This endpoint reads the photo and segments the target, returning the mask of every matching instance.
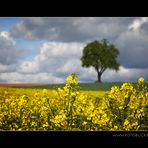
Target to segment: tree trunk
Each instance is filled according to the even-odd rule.
[[[97,73],[98,77],[98,83],[102,83],[101,80],[101,75],[98,71]]]

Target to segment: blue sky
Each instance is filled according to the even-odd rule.
[[[19,22],[21,18],[17,17],[0,17],[0,30],[4,30],[8,31],[13,28],[16,24],[17,23]]]
[[[94,40],[99,40],[106,38],[118,48],[120,53],[118,59],[121,65],[119,71],[117,72],[110,70],[105,71],[102,76],[102,81],[106,82],[121,81],[135,81],[142,76],[148,81],[148,62],[147,58],[148,52],[148,17],[75,17],[4,17],[6,18],[0,17],[0,83],[61,83],[65,82],[65,78],[71,73],[74,72],[78,73],[80,82],[93,82],[97,79],[97,75],[95,71],[92,67],[88,68],[82,68],[80,60],[84,46],[88,43]]]

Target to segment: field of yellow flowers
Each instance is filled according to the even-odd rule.
[[[0,87],[0,130],[21,130],[25,131],[36,130],[92,130],[90,131],[99,130],[148,130],[148,92],[147,88],[144,84],[144,78],[139,78],[139,79],[136,85],[131,85],[133,84],[129,82],[125,83],[120,87],[114,85],[109,92],[89,91],[81,91],[79,87],[78,81],[78,77],[76,74],[72,74],[67,77],[65,86],[56,90],[38,89],[29,89],[4,87]]]

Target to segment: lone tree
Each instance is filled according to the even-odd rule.
[[[107,68],[112,69],[118,71],[119,69],[120,64],[117,61],[117,57],[119,53],[119,51],[114,45],[109,43],[110,42],[105,39],[100,40],[102,41],[96,41],[96,40],[87,44],[84,48],[83,50],[83,54],[81,58],[83,68],[84,67],[90,67],[92,66],[96,70],[98,78],[97,82],[101,83],[101,77],[104,72]]]

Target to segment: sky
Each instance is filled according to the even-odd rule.
[[[97,80],[97,74],[93,67],[87,68],[82,67],[80,59],[84,48],[87,44],[95,40],[101,40],[105,38],[111,43],[112,43],[118,48],[120,53],[117,60],[121,65],[118,72],[108,69],[102,74],[102,82],[136,81],[140,77],[144,77],[147,82],[148,80],[148,17],[0,17],[0,83],[64,83],[67,76],[74,72],[78,74],[78,78],[79,82],[93,82]]]

